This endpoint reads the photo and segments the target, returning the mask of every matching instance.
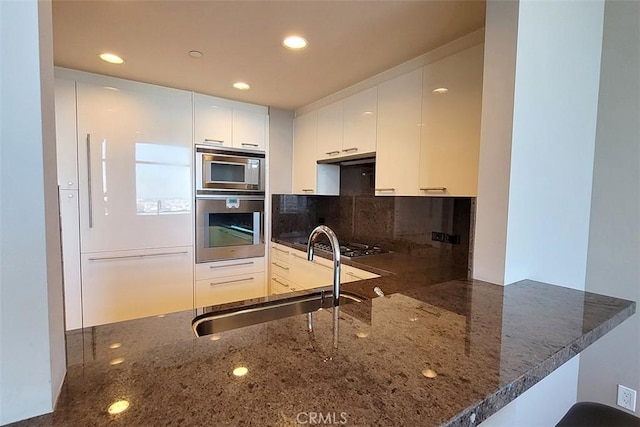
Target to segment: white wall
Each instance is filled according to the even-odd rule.
[[[638,1],[606,1],[605,20],[596,143],[586,285],[587,291],[640,301],[640,6]],[[640,315],[636,314],[583,352],[580,367],[578,400],[595,401],[615,407],[617,384],[623,384],[640,392]],[[640,409],[634,414],[640,417]]]
[[[519,3],[515,1],[487,1],[486,17],[483,84],[483,98],[481,128],[481,142],[479,160],[478,193],[476,208],[476,225],[474,245],[474,278],[498,284],[504,284],[509,192],[509,185],[515,80],[516,46]]]
[[[584,290],[587,260],[593,164],[602,42],[604,0],[581,2],[526,0],[515,1],[489,0],[487,10],[483,104],[476,238],[474,250],[474,277],[507,285],[523,279],[531,279]],[[554,425],[576,400],[578,375],[577,361],[573,361],[574,368],[560,369],[550,375],[544,382],[554,385],[541,392],[523,394],[510,409],[506,407],[496,415],[497,425],[540,426]],[[503,312],[503,321],[508,321],[508,315]]]
[[[604,1],[575,2],[526,0],[520,2],[513,125],[505,281],[509,284],[526,278],[584,290],[590,210],[593,164],[600,70]]]
[[[61,263],[56,178],[51,17],[50,1],[0,1],[0,142],[0,293],[1,297],[0,374],[0,423],[6,423],[52,411],[65,371]]]
[[[480,424],[481,427],[550,427],[556,424],[564,415],[569,407],[574,403],[577,390],[576,378],[578,373],[580,362],[580,356],[576,356],[558,368],[552,375],[546,377],[499,411]]]

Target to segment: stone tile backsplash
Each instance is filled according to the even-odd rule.
[[[292,195],[272,195],[272,237],[281,240],[305,240],[313,228],[320,224],[327,225],[335,231],[341,243],[354,242],[380,246],[385,249],[414,256],[427,258],[426,262],[442,265],[468,266],[471,252],[470,237],[474,203],[474,198],[446,197],[377,197],[369,195],[346,196]],[[433,232],[447,237],[448,242],[434,240]]]

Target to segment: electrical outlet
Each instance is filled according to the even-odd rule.
[[[636,408],[636,391],[621,385],[618,385],[617,405],[629,410],[635,412]]]
[[[432,241],[443,242],[445,242],[446,236],[446,234],[442,232],[432,232],[432,238],[431,236]]]

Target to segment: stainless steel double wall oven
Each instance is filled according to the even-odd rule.
[[[196,145],[195,152],[196,236],[196,263],[264,256],[265,251],[264,236],[265,174],[265,153],[256,151],[240,149],[230,149],[206,145]]]

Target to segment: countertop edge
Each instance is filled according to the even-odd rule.
[[[636,302],[633,303],[613,316],[607,321],[599,325],[557,352],[514,381],[502,387],[482,400],[475,403],[459,413],[447,422],[442,424],[441,427],[466,427],[478,425],[503,408],[568,361],[636,313]]]

